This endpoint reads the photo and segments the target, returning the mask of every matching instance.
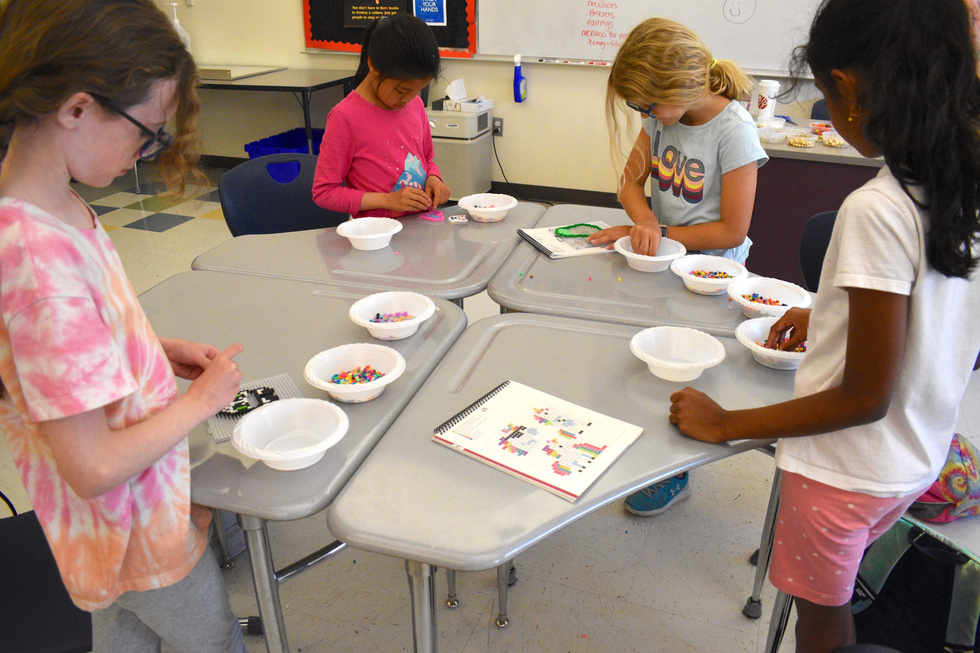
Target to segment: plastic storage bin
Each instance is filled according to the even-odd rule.
[[[244,148],[251,159],[272,154],[285,153],[308,153],[305,128],[300,127],[246,144]],[[317,156],[324,133],[324,129],[312,129],[312,138],[313,154]]]

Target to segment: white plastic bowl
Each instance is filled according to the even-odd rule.
[[[645,272],[659,272],[667,269],[672,261],[686,254],[686,248],[678,241],[668,238],[661,238],[656,256],[647,256],[634,253],[631,246],[629,236],[625,236],[614,242],[614,249],[625,257],[629,266],[634,269]]]
[[[696,294],[709,295],[715,295],[724,294],[731,283],[748,275],[747,269],[742,265],[734,260],[723,257],[701,254],[685,255],[674,260],[670,263],[670,269],[681,278],[686,288]],[[730,278],[711,278],[694,276],[695,271],[714,272],[722,272],[732,276]]]
[[[393,235],[402,229],[402,222],[391,218],[371,217],[348,220],[337,227],[337,233],[349,239],[354,249],[367,250],[374,250],[383,248],[388,246]]]
[[[504,219],[508,211],[517,206],[516,198],[504,194],[483,193],[466,196],[460,199],[458,205],[466,210],[472,219],[478,222],[496,222]]]
[[[639,332],[631,339],[630,348],[634,355],[647,364],[651,373],[664,380],[678,382],[687,382],[698,378],[703,370],[716,365],[723,361],[726,353],[723,344],[712,336],[699,330],[684,327],[662,326],[649,328]]]
[[[811,302],[811,297],[809,293],[798,285],[777,279],[757,276],[739,279],[728,286],[728,295],[741,306],[744,315],[749,318],[753,318],[773,316],[777,317],[781,316],[791,307],[807,308]],[[779,301],[783,305],[768,305],[746,299],[743,295],[752,295],[757,294],[763,298]]]
[[[405,371],[406,363],[400,353],[390,347],[369,343],[352,343],[333,348],[319,353],[308,362],[304,371],[304,377],[309,384],[319,389],[325,390],[333,399],[346,403],[362,403],[373,399],[380,395],[388,384],[394,381]],[[331,382],[332,377],[336,374],[362,368],[368,365],[384,375],[380,378],[366,383],[348,384],[339,384]]]
[[[736,336],[739,342],[749,349],[754,359],[762,365],[779,370],[792,370],[797,369],[806,352],[780,351],[766,348],[761,344],[767,340],[770,328],[780,318],[776,317],[763,317],[744,321],[736,329]]]
[[[349,317],[355,324],[365,327],[374,338],[381,340],[396,340],[406,338],[416,333],[420,325],[434,313],[435,306],[432,300],[426,296],[415,292],[392,291],[373,294],[356,301],[350,308]],[[397,322],[372,322],[379,314],[383,316],[404,312],[413,317]]]
[[[347,432],[349,425],[348,417],[341,408],[327,401],[305,398],[288,398],[269,403],[245,415],[234,427],[231,438],[233,446],[243,454],[261,461],[273,469],[282,470],[295,470],[310,466],[322,459],[328,449],[338,442]]]

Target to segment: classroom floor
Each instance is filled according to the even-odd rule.
[[[751,653],[763,652],[774,590],[769,585],[763,595],[763,617],[753,621],[740,614],[752,587],[755,569],[746,562],[758,543],[772,476],[773,460],[762,453],[751,452],[693,471],[693,497],[654,518],[637,518],[626,513],[618,502],[583,518],[516,558],[518,581],[509,591],[509,627],[499,630],[492,622],[497,613],[495,570],[457,574],[458,609],[450,610],[444,605],[445,575],[437,575],[437,619],[440,651],[468,653],[700,652]],[[381,653],[412,650],[411,611],[403,561],[347,548],[335,557],[282,584],[281,597],[291,651],[307,653]],[[143,292],[173,274],[188,270],[194,257],[229,238],[213,186],[199,189],[192,200],[176,201],[160,197],[161,184],[143,178],[138,191],[132,173],[105,189],[77,189],[96,209],[115,244],[137,292]],[[270,523],[271,546],[277,567],[283,567],[333,540],[322,514],[302,520]],[[257,614],[246,554],[239,554],[234,567],[224,572],[234,610],[240,617]],[[21,511],[30,507],[5,444],[0,437],[0,487]],[[485,292],[463,302],[470,322],[499,312]],[[961,417],[964,435],[976,435],[980,401]],[[245,636],[248,652],[266,651],[262,637]],[[788,633],[781,651],[793,651],[793,632]],[[222,171],[207,171],[213,185]]]

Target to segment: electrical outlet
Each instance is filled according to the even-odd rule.
[[[194,6],[195,4],[195,0],[185,0],[185,5],[189,7]]]
[[[492,134],[495,136],[503,136],[503,118],[495,117],[492,122]]]

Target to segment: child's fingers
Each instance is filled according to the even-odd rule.
[[[220,355],[232,359],[236,356],[243,351],[244,346],[240,343],[234,343],[219,354]]]

